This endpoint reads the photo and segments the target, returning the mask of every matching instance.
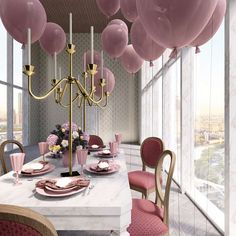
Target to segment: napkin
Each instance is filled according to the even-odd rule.
[[[78,178],[72,178],[69,180],[71,181],[66,184],[68,185],[64,185],[62,188],[62,184],[59,186],[57,185],[58,181],[60,181],[59,184],[67,181],[62,181],[59,180],[61,179],[51,179],[41,180],[36,183],[36,187],[44,189],[46,186],[52,189],[57,190],[62,189],[66,189],[76,187],[80,188],[88,186],[90,182],[91,181],[80,177]]]
[[[102,160],[98,162],[96,169],[96,171],[100,172],[101,171],[107,171],[111,168],[108,167],[110,167],[109,162],[105,160]]]
[[[93,145],[90,147],[96,149],[99,148],[99,146],[94,144],[95,145]]]
[[[45,162],[41,161],[43,162],[31,163],[24,165],[24,167],[22,169],[21,173],[24,173],[29,174],[39,172],[44,171],[47,166],[48,162]]]

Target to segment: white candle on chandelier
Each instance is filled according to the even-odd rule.
[[[94,44],[93,39],[94,35],[93,37],[94,33],[94,28],[92,25],[90,29],[91,35],[91,64],[95,63],[94,62]]]
[[[83,71],[86,72],[86,53],[84,53],[83,62]]]
[[[69,13],[69,43],[72,44],[72,13]]]
[[[28,48],[28,65],[31,65],[31,30],[32,29],[28,28],[27,34],[28,38],[27,36],[28,40],[27,38]]]
[[[55,51],[54,54],[54,78],[57,79],[57,55]]]
[[[103,78],[103,70],[104,66],[103,55],[103,49],[101,52],[101,78]]]

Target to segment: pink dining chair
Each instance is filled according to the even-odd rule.
[[[56,236],[58,235],[54,227],[50,221],[47,218],[40,214],[30,209],[17,206],[13,205],[10,205],[0,204],[0,235],[19,236],[27,235],[28,236]]]
[[[161,155],[159,160],[156,165],[155,172],[155,184],[156,198],[155,203],[149,200],[143,199],[132,199],[131,223],[127,230],[130,234],[130,236],[167,236],[169,232],[169,200],[170,188],[175,165],[176,158],[174,153],[169,150],[165,150]],[[162,171],[162,165],[164,160],[168,155],[170,158],[170,164],[166,174],[168,175],[167,179],[164,193],[162,190],[162,184],[160,180],[161,175]]]
[[[164,147],[163,141],[160,138],[156,137],[149,137],[144,140],[141,146],[141,151],[140,149],[142,162],[143,165],[142,170],[138,170],[129,172],[128,175],[130,187],[131,189],[142,193],[142,198],[143,198],[147,199],[149,194],[155,191],[155,178],[154,174],[147,171],[146,170],[146,166],[153,169],[155,168],[157,163],[159,160],[162,153],[163,153]]]
[[[6,145],[9,144],[13,144],[17,145],[21,152],[24,153],[24,149],[22,144],[16,140],[7,140],[3,142],[0,145],[0,160],[4,174],[5,174],[9,171],[6,166],[6,163],[4,157],[4,150]]]
[[[88,145],[90,146],[94,145],[98,145],[99,147],[103,147],[104,145],[103,141],[99,136],[95,135],[90,135],[89,137],[89,141]]]

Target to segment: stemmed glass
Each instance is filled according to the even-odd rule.
[[[112,157],[112,161],[114,162],[114,157],[117,153],[118,149],[117,151],[118,147],[118,142],[114,141],[113,142],[109,142],[109,145]]]
[[[45,155],[48,151],[48,143],[46,142],[39,142],[38,144],[40,155],[43,155],[43,162],[45,162]]]
[[[118,144],[118,149],[119,153],[120,151],[119,148],[120,150],[120,146],[122,139],[122,134],[118,133],[115,134],[115,139]]]
[[[25,153],[12,153],[14,154],[10,154],[10,158],[11,164],[13,171],[17,172],[16,173],[16,175],[15,184],[18,185],[22,183],[20,182],[19,181],[19,173],[21,172],[24,161]]]
[[[83,175],[83,165],[86,164],[86,161],[88,153],[88,149],[81,149],[77,148],[76,152],[77,156],[78,164],[82,165],[81,166],[81,170],[80,174]]]

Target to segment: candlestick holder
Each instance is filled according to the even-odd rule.
[[[45,99],[53,93],[55,102],[64,108],[68,108],[69,128],[69,152],[70,162],[68,175],[72,177],[72,118],[73,112],[72,107],[73,103],[77,102],[77,105],[80,109],[83,105],[83,132],[86,128],[86,101],[89,106],[97,106],[103,108],[107,105],[108,101],[109,93],[104,91],[104,87],[106,83],[105,79],[100,79],[99,87],[101,85],[101,96],[96,100],[95,95],[96,88],[94,85],[94,77],[97,72],[97,64],[87,64],[87,71],[82,73],[82,81],[76,79],[73,75],[73,56],[75,52],[75,45],[69,43],[66,50],[69,56],[69,73],[67,77],[60,79],[53,79],[51,83],[51,88],[44,95],[40,96],[35,95],[32,90],[32,76],[35,74],[33,65],[25,65],[23,72],[28,78],[28,92],[34,99],[39,100]],[[64,98],[68,92],[68,103],[64,104]],[[87,78],[90,77],[90,85],[87,89]],[[73,86],[77,87],[76,88],[77,92],[73,95]]]

